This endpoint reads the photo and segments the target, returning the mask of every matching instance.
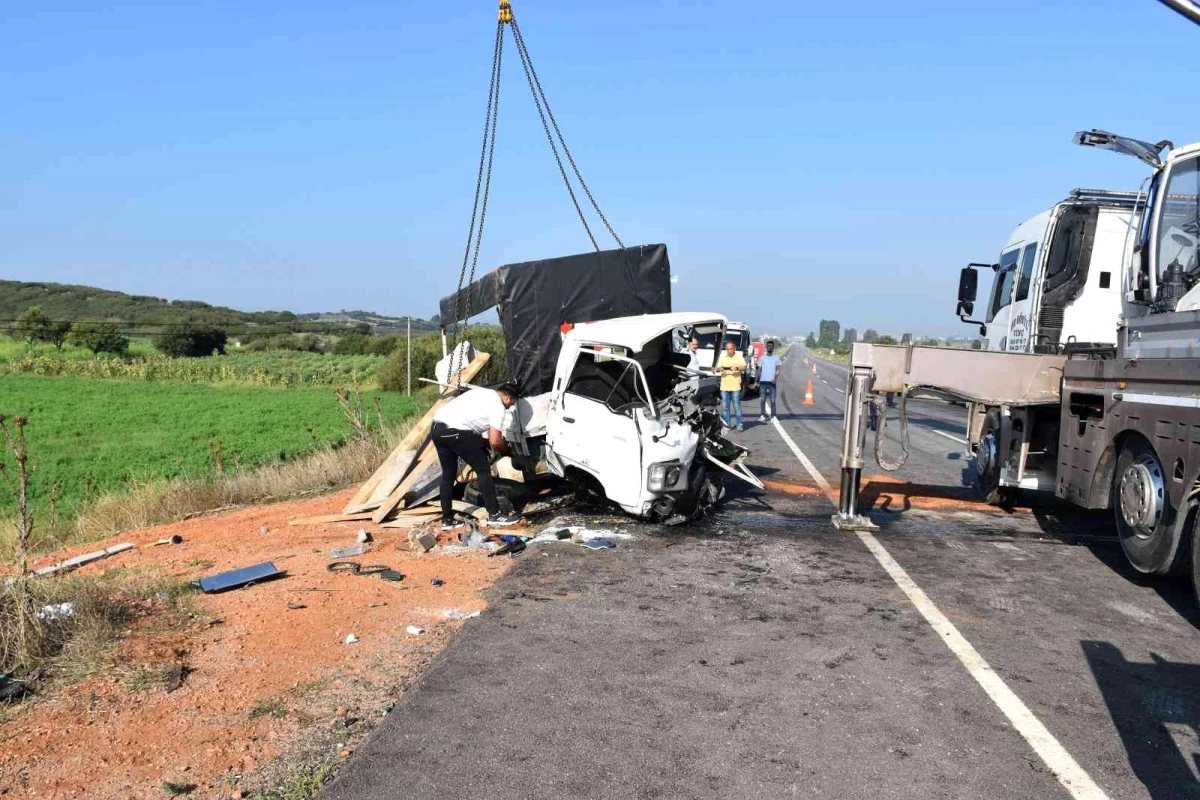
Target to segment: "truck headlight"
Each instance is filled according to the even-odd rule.
[[[648,472],[648,489],[657,493],[673,487],[678,483],[682,474],[682,465],[677,462],[662,462],[650,466]]]

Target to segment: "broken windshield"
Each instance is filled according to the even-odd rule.
[[[648,406],[638,368],[635,363],[607,354],[581,350],[565,392],[600,402],[614,412],[622,411],[632,404]]]

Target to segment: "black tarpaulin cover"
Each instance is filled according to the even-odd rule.
[[[460,321],[497,307],[506,339],[509,373],[524,395],[539,394],[550,390],[561,343],[560,326],[565,323],[577,323],[643,314],[671,312],[670,267],[665,244],[651,244],[502,266],[439,302],[443,325],[454,324],[456,313]]]

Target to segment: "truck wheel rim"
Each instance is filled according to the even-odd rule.
[[[977,456],[979,471],[982,476],[990,477],[995,469],[997,460],[996,445],[995,437],[993,432],[989,431],[981,440],[978,447]]]
[[[1163,508],[1164,488],[1161,466],[1153,455],[1143,454],[1127,467],[1121,477],[1119,494],[1122,517],[1138,538],[1148,538],[1152,535],[1160,520]]]

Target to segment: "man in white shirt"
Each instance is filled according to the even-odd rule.
[[[518,395],[515,385],[506,382],[496,389],[470,389],[447,403],[434,414],[431,437],[441,464],[440,496],[443,531],[456,527],[452,507],[454,487],[460,458],[474,470],[489,518],[488,526],[511,526],[517,523],[516,517],[501,516],[492,477],[489,450],[499,455],[508,450],[503,434],[505,411],[516,403]]]

